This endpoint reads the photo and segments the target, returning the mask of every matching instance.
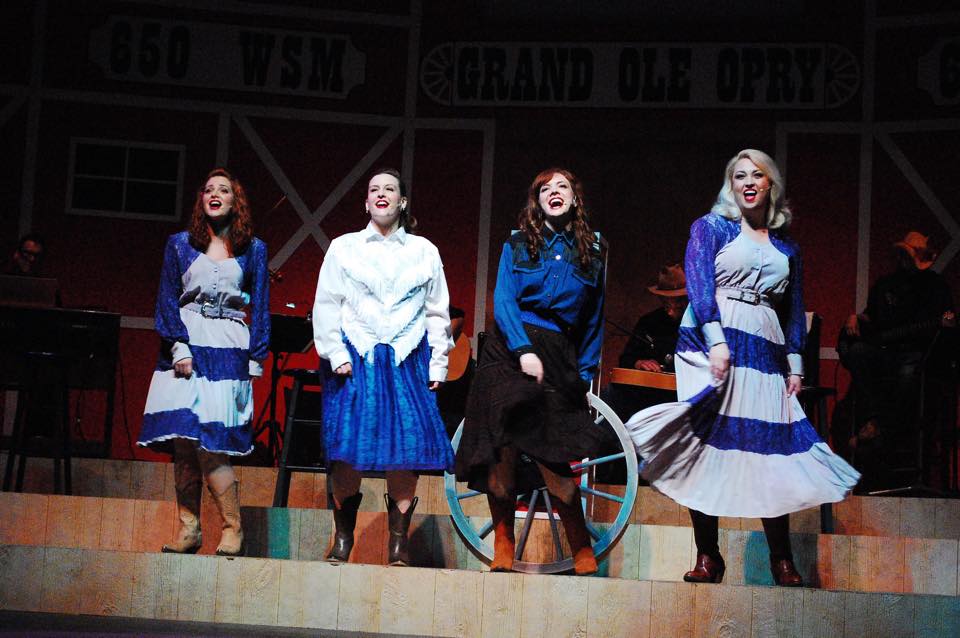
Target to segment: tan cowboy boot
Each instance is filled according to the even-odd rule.
[[[199,467],[176,457],[174,465],[175,484],[178,514],[180,525],[176,538],[172,543],[164,544],[161,551],[167,553],[196,553],[200,548],[202,543],[200,525],[200,510],[202,483]]]
[[[238,482],[235,481],[219,495],[209,484],[208,488],[223,520],[223,526],[221,539],[216,551],[216,555],[227,556],[239,556],[243,550],[243,532],[241,527]]]

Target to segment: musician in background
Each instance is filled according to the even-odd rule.
[[[633,329],[629,340],[619,360],[619,367],[656,372],[674,373],[674,358],[681,319],[688,302],[685,285],[687,280],[681,263],[673,263],[663,266],[659,271],[656,284],[648,287],[648,291],[659,298],[660,307],[640,317]],[[663,390],[616,384],[610,384],[601,398],[625,421],[634,413],[651,405],[669,400],[663,396]]]
[[[845,323],[838,348],[841,361],[852,375],[852,386],[857,398],[856,421],[847,445],[865,451],[876,446],[874,440],[882,433],[890,433],[898,426],[909,427],[915,425],[921,364],[928,348],[941,327],[955,325],[954,308],[950,289],[942,276],[931,268],[937,255],[929,244],[929,238],[912,230],[900,241],[895,243],[897,267],[894,272],[880,278],[870,289],[867,306],[861,314],[850,316]]]
[[[45,242],[42,236],[38,233],[29,233],[20,238],[17,247],[12,254],[4,274],[19,276],[39,276],[46,251]]]

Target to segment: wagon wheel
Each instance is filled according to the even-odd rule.
[[[826,59],[825,86],[825,105],[831,108],[837,107],[845,103],[855,95],[860,86],[861,71],[856,57],[846,48],[834,45],[827,45],[825,55]]]
[[[425,94],[438,103],[447,106],[451,105],[453,101],[453,79],[454,51],[452,43],[445,43],[435,47],[423,58],[420,68],[420,85]]]
[[[598,563],[611,551],[626,530],[636,497],[638,472],[637,459],[633,444],[620,419],[612,409],[595,395],[590,393],[588,399],[595,417],[595,426],[602,427],[604,421],[610,424],[620,443],[622,451],[606,456],[585,460],[572,466],[575,471],[583,471],[580,485],[587,529],[593,540],[593,547]],[[514,516],[524,519],[522,531],[517,540],[517,557],[513,567],[514,571],[529,573],[558,573],[573,570],[573,559],[565,554],[560,541],[559,518],[552,511],[549,492],[542,488],[520,497],[525,499],[522,506],[527,511],[517,511]],[[473,490],[459,491],[454,474],[445,473],[445,492],[454,525],[462,540],[479,559],[488,564],[493,560],[493,547],[487,540],[491,540],[492,525],[487,514],[477,523],[463,511],[463,503],[469,499],[482,498],[485,494]],[[554,547],[554,561],[543,563],[521,561],[532,523],[541,502],[546,506],[539,516],[548,518]],[[602,464],[621,461],[625,461],[627,472],[626,488],[623,496],[600,491],[591,486],[588,479],[593,469]],[[587,496],[619,503],[619,509],[613,522],[605,529],[598,528],[591,520],[590,512],[586,511]],[[461,422],[452,440],[454,450],[458,449],[463,429]]]

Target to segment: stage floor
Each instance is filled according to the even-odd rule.
[[[278,627],[274,626],[192,622],[135,618],[0,611],[0,636],[21,636],[35,638],[89,638],[111,636],[136,636],[144,638],[215,637],[223,636],[267,638],[364,638],[375,635],[379,638],[415,638],[414,634],[391,634],[315,629]]]

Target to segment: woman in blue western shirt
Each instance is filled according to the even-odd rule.
[[[253,414],[252,379],[262,375],[262,361],[267,357],[270,335],[267,254],[265,244],[253,235],[252,221],[244,188],[225,168],[213,169],[196,197],[188,230],[170,236],[166,246],[156,307],[156,329],[161,338],[161,355],[151,381],[138,445],[173,453],[175,482],[180,526],[176,540],[162,548],[164,552],[193,553],[201,547],[200,518],[202,475],[224,521],[217,554],[238,555],[243,545],[237,481],[229,457],[249,454],[253,449],[251,422]]]
[[[568,170],[553,167],[538,174],[528,189],[527,201],[519,217],[519,228],[503,246],[494,298],[495,327],[484,343],[467,406],[464,429],[456,459],[457,479],[467,481],[471,487],[487,493],[495,531],[495,556],[490,570],[511,571],[515,554],[514,517],[517,489],[525,491],[540,478],[528,471],[538,469],[556,505],[569,540],[576,574],[591,574],[598,570],[580,505],[580,494],[568,462],[593,454],[602,444],[602,430],[593,426],[585,394],[598,368],[602,339],[605,243],[591,230],[581,182]],[[536,466],[521,461],[532,458]]]
[[[698,556],[696,566],[683,577],[688,582],[721,582],[725,568],[718,545],[718,516],[761,517],[769,546],[772,576],[778,585],[799,586],[803,582],[792,561],[788,513],[845,498],[860,476],[821,441],[796,400],[803,372],[801,355],[806,335],[799,247],[785,235],[790,219],[781,176],[774,161],[761,151],[746,148],[727,163],[723,187],[711,212],[692,224],[685,260],[689,305],[682,320],[675,359],[679,402],[653,407],[635,414],[626,425],[645,464],[643,474],[653,486],[690,510]]]

